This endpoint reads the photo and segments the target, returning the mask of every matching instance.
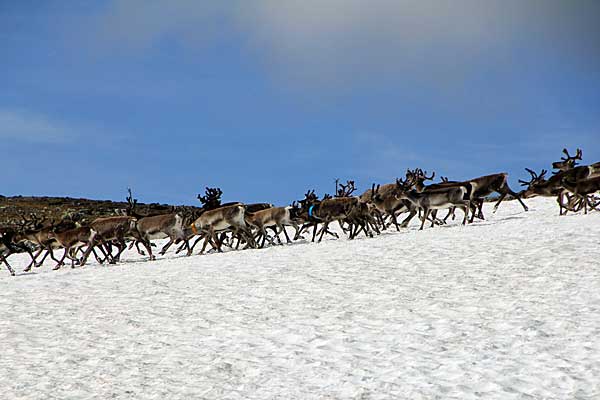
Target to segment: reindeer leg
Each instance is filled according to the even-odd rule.
[[[6,265],[8,270],[12,277],[16,275],[15,272],[8,262],[5,256],[4,256],[0,254],[0,261]]]
[[[315,240],[317,229],[317,225],[318,225],[315,221],[314,225],[312,238],[312,242],[316,241]]]
[[[176,240],[172,237],[170,237],[169,240],[169,242],[164,246],[163,247],[159,253],[160,255],[164,255],[166,252],[175,241]]]
[[[421,218],[421,225],[419,230],[423,230],[425,222],[427,219],[429,212],[429,210],[426,210],[426,211],[421,214],[423,214]]]
[[[282,230],[286,239],[286,243],[288,244],[292,242],[291,241],[289,237],[285,228],[285,225],[278,223],[277,226],[280,234]]]
[[[442,220],[445,224],[447,220],[452,214],[454,216],[455,207],[450,207],[448,211],[448,214]]]
[[[390,215],[393,223],[397,231],[400,231],[400,228],[397,221],[397,217],[395,212],[393,211],[389,212]],[[404,225],[404,222],[401,224]],[[412,216],[411,217],[412,219]]]
[[[116,262],[120,262],[120,258],[121,254],[125,251],[126,247],[125,239],[122,237],[118,237],[117,240],[117,244],[118,252],[111,262],[111,264],[115,264]]]
[[[31,268],[33,266],[38,267],[41,265],[37,265],[36,261],[37,257],[41,254],[41,252],[45,249],[42,248],[38,249],[35,255],[33,255],[29,250],[28,253],[32,259],[29,265],[25,268],[24,272],[28,272]]]
[[[92,246],[92,252],[97,262],[102,265],[103,263],[107,261],[108,257],[107,253],[104,250],[103,246],[101,244],[98,248],[104,257],[105,258],[100,258],[100,257],[96,251],[95,246]]]
[[[191,251],[193,252],[193,250],[198,243],[204,238],[204,235],[202,234],[198,236],[194,242],[191,247]],[[200,255],[202,253],[201,251]]]
[[[562,216],[563,214],[563,200],[562,202],[563,193],[561,192],[560,191],[557,197],[557,202],[559,205],[559,215]]]
[[[183,240],[187,249],[187,252],[186,255],[191,257],[192,253],[190,246],[189,241],[187,238],[183,239]]]
[[[320,243],[321,242],[324,235],[327,230],[329,223],[329,221],[325,221],[323,224],[322,231],[319,238],[318,243]]]
[[[61,266],[64,265],[64,259],[66,258],[68,250],[68,248],[65,248],[64,251],[64,253],[60,261],[58,261],[58,262],[53,269],[53,270],[57,270],[60,269]]]
[[[295,230],[295,234],[293,240],[295,241],[301,238],[301,229],[297,223],[295,222],[293,222],[292,225]]]
[[[46,252],[42,258],[40,262],[35,265],[36,267],[40,267],[44,262],[47,257],[50,253],[49,249],[45,248]]]
[[[262,225],[260,226],[259,227],[260,233],[262,237],[262,241],[260,245],[260,248],[264,248],[266,240],[267,240],[267,235],[266,231]],[[271,243],[272,245],[272,241],[270,241]]]
[[[149,240],[145,239],[144,239],[141,241],[143,246],[145,247],[148,252],[149,257],[149,261],[153,261],[157,259],[156,258],[152,253],[151,244]]]
[[[469,223],[473,223],[474,220],[476,215],[477,209],[477,205],[475,202],[475,200],[471,200],[469,204],[470,204],[471,218],[469,222]]]
[[[528,211],[528,207],[525,204],[520,197],[518,193],[514,192],[508,185],[505,181],[501,188],[499,188],[501,192],[501,196],[498,201],[495,205],[493,211],[495,213],[498,207],[506,195],[509,194],[519,201],[519,202],[522,206],[524,210],[524,211]]]
[[[140,242],[139,240],[135,240],[133,241],[132,241],[129,247],[130,250],[134,244],[139,254],[139,255],[144,256],[147,254],[142,250],[140,249],[139,244],[140,246]],[[145,243],[142,243],[144,246],[146,248]]]
[[[417,213],[416,209],[415,208],[411,208],[409,212],[409,214],[403,221],[400,225],[402,228],[406,228],[412,219]]]
[[[210,238],[211,237],[207,234],[204,238],[204,242],[200,252],[199,254],[203,254],[208,243]],[[199,240],[202,238],[197,239]]]
[[[470,201],[466,200],[465,203],[463,210],[464,214],[463,225],[467,225],[466,224],[468,220],[468,213],[470,209],[470,205],[471,205]]]

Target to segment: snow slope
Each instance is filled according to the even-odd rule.
[[[600,214],[559,216],[554,200],[533,198],[526,214],[517,202],[505,202],[494,216],[487,207],[488,220],[464,227],[457,224],[418,232],[416,224],[399,233],[389,231],[375,239],[329,240],[320,244],[307,243],[185,258],[170,253],[152,264],[127,251],[124,258],[129,262],[114,266],[89,265],[84,268],[51,271],[51,264],[13,278],[3,269],[0,274],[0,398],[10,399],[88,399],[93,398],[194,399],[478,399],[600,399]],[[10,258],[19,271],[27,259]]]

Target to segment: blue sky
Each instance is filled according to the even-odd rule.
[[[99,2],[0,0],[0,152],[4,171],[0,195],[54,195],[122,200],[130,186],[140,201],[196,204],[195,196],[206,186],[221,186],[226,201],[267,201],[286,205],[312,187],[320,193],[333,192],[335,178],[354,179],[362,190],[374,182],[390,182],[414,166],[459,180],[500,171],[509,172],[512,188],[518,188],[517,179],[525,177],[524,167],[541,169],[560,157],[563,146],[583,148],[584,162],[600,161],[600,1],[479,1],[305,0],[301,2],[261,1],[166,1],[140,0]]]

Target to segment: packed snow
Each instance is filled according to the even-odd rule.
[[[52,263],[22,274],[29,257],[20,255],[9,258],[18,273],[14,278],[3,268],[0,272],[0,398],[12,399],[192,399],[524,399],[599,399],[600,391],[600,213],[559,215],[554,199],[528,199],[529,213],[515,201],[505,201],[494,215],[489,204],[485,206],[487,220],[461,227],[459,218],[447,225],[418,231],[418,221],[399,233],[392,229],[375,238],[328,240],[316,245],[302,240],[291,245],[188,257],[170,253],[152,263],[128,250],[119,265],[103,266],[92,263],[81,268],[52,271]]]

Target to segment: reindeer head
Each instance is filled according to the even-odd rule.
[[[576,152],[575,156],[570,156],[568,150],[564,147],[563,152],[567,157],[561,157],[561,161],[551,163],[553,168],[559,170],[553,173],[561,172],[559,171],[565,171],[574,168],[578,164],[576,160],[582,160],[582,150],[578,148]]]
[[[435,176],[435,172],[432,173],[431,176],[427,176],[427,172],[419,168],[412,170],[408,170],[406,176],[406,184],[410,183],[411,184],[417,186],[423,186],[426,180],[433,180]]]
[[[535,187],[545,182],[546,182],[545,175],[548,170],[542,169],[539,175],[534,171],[528,168],[525,168],[528,173],[529,173],[531,177],[530,181],[519,180],[520,185],[528,187],[520,193],[520,196],[525,198],[530,197],[535,194]]]
[[[305,198],[297,202],[300,204],[300,209],[306,209],[312,204],[313,204],[318,201],[318,197],[314,192],[314,190],[308,190],[305,194]]]
[[[407,179],[396,178],[396,187],[398,191],[402,193],[407,191],[411,189],[413,185],[411,181],[407,178]]]
[[[374,182],[372,185],[370,196],[370,201],[374,202],[375,201],[380,201],[381,199],[381,195],[379,192],[380,186],[378,183],[377,187]]]

